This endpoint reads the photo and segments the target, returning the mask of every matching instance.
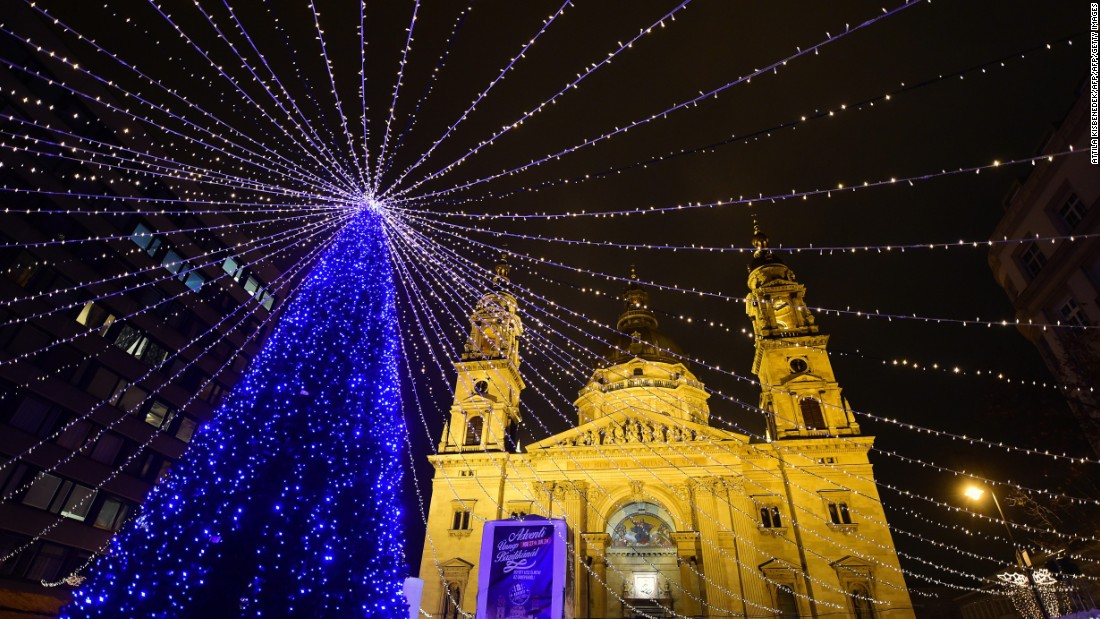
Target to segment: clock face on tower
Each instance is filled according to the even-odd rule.
[[[806,372],[808,368],[808,365],[805,359],[801,358],[794,358],[789,361],[789,366],[792,372],[796,374]]]
[[[484,380],[479,380],[474,385],[474,390],[476,394],[483,396],[487,394],[489,387],[489,383]]]

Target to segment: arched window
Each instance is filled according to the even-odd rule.
[[[789,587],[782,585],[777,586],[776,600],[778,615],[778,619],[799,619],[798,605],[793,592]]]
[[[803,398],[799,403],[802,415],[804,428],[810,430],[827,429],[824,419],[820,404],[816,400],[809,398]]]
[[[476,416],[468,419],[467,421],[465,443],[466,446],[473,446],[480,445],[484,421],[481,416]]]
[[[461,591],[458,583],[448,581],[445,585],[442,603],[441,615],[442,619],[457,619],[460,617]]]
[[[873,607],[870,600],[870,596],[866,587],[862,585],[853,585],[849,594],[853,610],[853,615],[854,619],[874,619]]]
[[[625,505],[613,514],[608,520],[608,532],[611,536],[611,548],[675,548],[671,535],[675,530],[671,524],[672,518],[664,508],[652,502],[633,502]]]

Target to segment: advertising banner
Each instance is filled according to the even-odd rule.
[[[562,619],[565,593],[567,528],[564,520],[531,519],[492,521],[485,523],[478,577],[477,619]]]

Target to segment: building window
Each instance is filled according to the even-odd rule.
[[[639,367],[637,367],[633,369],[633,375],[636,376],[643,376],[644,372],[643,373],[643,368]]]
[[[778,506],[774,505],[764,505],[759,508],[759,510],[761,521],[761,526],[764,528],[782,528],[783,524]]]
[[[84,420],[76,420],[68,424],[60,434],[56,440],[57,445],[70,450],[77,450],[84,446],[84,442],[95,427],[91,422]]]
[[[468,510],[456,510],[453,515],[452,530],[470,530],[470,523],[471,511],[467,509]]]
[[[161,239],[156,236],[152,229],[141,223],[136,224],[130,237],[133,243],[145,251],[148,255],[153,256],[156,254],[162,243]]]
[[[148,424],[156,428],[160,428],[171,422],[175,413],[174,409],[160,400],[154,400],[145,415],[144,421]]]
[[[5,273],[8,277],[21,287],[27,287],[36,274],[40,269],[40,263],[35,256],[24,250],[20,250],[16,257],[8,266]]]
[[[847,502],[842,500],[832,500],[827,503],[831,523],[836,525],[845,524],[852,524],[850,512]]]
[[[62,408],[32,397],[26,396],[19,404],[12,413],[8,421],[14,427],[43,438],[53,433],[58,427],[62,412]]]
[[[452,582],[445,583],[441,612],[442,619],[458,619],[462,616],[461,609],[461,588],[459,583]]]
[[[130,509],[130,505],[114,498],[108,498],[103,501],[93,525],[97,528],[110,531],[118,531],[125,521]]]
[[[0,496],[8,496],[16,492],[25,482],[29,475],[31,468],[25,464],[20,463],[13,466],[8,466],[0,470]],[[6,552],[6,549],[0,543],[0,552]]]
[[[518,520],[522,519],[533,513],[533,501],[509,501],[506,505],[506,510],[509,514],[509,518]]]
[[[1060,320],[1063,324],[1078,326],[1084,326],[1088,325],[1088,321],[1082,308],[1074,299],[1070,298],[1059,308]]]
[[[232,275],[236,273],[241,267],[241,264],[236,257],[230,256],[225,259],[222,265],[222,268],[225,273]]]
[[[185,275],[181,274],[181,279],[187,287],[194,291],[198,291],[208,280],[208,278],[197,270],[192,270]]]
[[[61,573],[68,555],[68,549],[64,546],[46,542],[41,542],[20,555],[16,561],[12,562],[12,568],[3,570],[12,576],[21,577],[32,581],[53,580]]]
[[[119,453],[123,446],[125,441],[122,436],[109,432],[103,432],[96,441],[88,454],[90,458],[98,462],[112,466],[118,458]]]
[[[816,400],[809,398],[804,398],[799,401],[799,405],[801,410],[804,428],[808,430],[818,430],[827,428],[820,405]]]
[[[1087,212],[1087,208],[1075,193],[1070,195],[1058,210],[1058,215],[1070,231],[1074,230],[1077,226],[1084,218]]]
[[[1019,258],[1022,267],[1026,274],[1031,278],[1036,277],[1043,267],[1047,259],[1037,244],[1032,242],[1027,245],[1021,252]]]
[[[104,401],[109,401],[117,406],[119,399],[128,386],[129,382],[114,372],[102,366],[97,364],[94,369],[86,374],[87,377],[83,384],[85,391],[94,397]]]
[[[838,489],[839,490],[830,490],[820,491],[820,495],[823,501],[828,517],[828,525],[835,529],[846,530],[853,529],[857,526],[853,521],[850,508],[851,502],[851,491]]]
[[[22,502],[27,505],[80,521],[86,518],[96,494],[96,490],[55,476],[47,473],[40,473],[27,491]]]
[[[168,357],[168,351],[163,347],[154,341],[142,331],[130,325],[124,324],[115,338],[114,344],[128,354],[154,366],[161,366]]]
[[[177,430],[175,437],[185,443],[190,443],[197,425],[196,421],[187,417],[183,417]]]
[[[106,335],[107,330],[117,317],[103,306],[94,302],[88,302],[84,306],[76,318],[78,323],[91,328],[101,327],[100,331],[100,335]]]
[[[853,611],[853,619],[874,619],[874,613],[867,588],[862,585],[853,585],[849,593],[849,596]]]
[[[464,445],[469,446],[475,446],[480,445],[484,422],[482,416],[475,416],[467,419],[465,440]]]
[[[799,619],[799,614],[797,602],[793,591],[785,585],[778,585],[776,592],[776,603],[779,619]]]

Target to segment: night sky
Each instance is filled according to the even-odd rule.
[[[668,247],[749,248],[754,213],[775,247],[871,247],[987,240],[1000,216],[1005,193],[1031,168],[1027,164],[821,196],[644,215],[555,219],[464,218],[457,213],[507,214],[612,212],[780,194],[916,176],[1031,157],[1075,99],[1087,71],[1087,4],[1071,2],[939,2],[920,2],[704,101],[547,163],[408,206],[429,219],[478,228],[463,242],[426,229],[426,233],[485,267],[506,243],[519,302],[533,319],[548,300],[604,323],[614,323],[631,264],[649,291],[663,331],[682,346],[699,378],[721,394],[711,398],[711,414],[759,435],[765,424],[755,410],[759,388],[706,367],[715,366],[749,379],[753,350],[743,305],[748,252],[706,252]],[[442,190],[525,165],[665,110],[775,63],[901,6],[858,2],[746,4],[696,0],[539,112],[442,177],[428,182],[409,195]],[[1052,384],[1037,352],[1015,329],[817,313],[818,325],[828,334],[838,381],[855,410],[939,430],[1083,456],[1087,450],[1057,390],[1014,386],[984,375],[986,371]],[[562,3],[473,1],[468,4],[424,1],[419,8],[388,148],[396,154],[383,188],[451,126]],[[806,286],[811,307],[950,319],[1012,320],[1015,311],[989,271],[986,247],[780,254]],[[410,180],[441,169],[549,98],[680,3],[608,0],[569,6]],[[128,2],[75,9],[60,0],[47,9],[244,133],[298,160],[307,155],[291,145],[146,3]],[[887,452],[1036,487],[1052,487],[1064,471],[1052,460],[1006,453],[862,419],[863,433],[879,436],[872,458],[879,481],[960,506],[959,478],[892,457]],[[248,33],[307,117],[339,134],[340,123],[307,2],[232,6]],[[366,69],[372,153],[381,145],[413,2],[368,3]],[[338,93],[354,131],[359,122],[357,13],[353,2],[322,2],[317,5]],[[882,489],[886,504],[920,512],[920,518],[888,510],[893,525],[1011,561],[1011,551],[921,520],[955,523],[956,514]],[[183,31],[252,96],[262,100],[261,91],[191,2],[163,4]],[[429,412],[430,441],[410,410],[414,443],[424,452],[438,439],[451,388],[419,346],[410,363]],[[535,354],[525,358],[527,372],[545,374],[567,397],[548,403],[530,393],[529,410],[557,432],[576,416],[568,402],[587,377],[584,372],[563,376]],[[65,34],[60,36],[83,66],[160,102],[167,96]],[[895,534],[899,550],[953,566],[968,565],[953,553]],[[461,347],[468,308],[452,302],[439,316],[455,346]],[[220,2],[206,7],[239,48],[257,59]],[[895,358],[964,369],[963,376],[883,364]],[[417,510],[410,508],[410,564],[418,565]],[[606,242],[598,248],[499,234]],[[528,420],[524,442],[547,436],[540,425]],[[720,294],[726,299],[659,289],[660,285]],[[600,353],[606,332],[578,343]],[[425,91],[412,130],[397,140]],[[312,189],[274,176],[264,179],[292,189]],[[615,244],[662,245],[665,249],[625,250]],[[178,108],[183,116],[211,126],[197,111]],[[157,141],[173,140],[159,129],[144,128]],[[903,565],[929,574],[935,571],[903,558]],[[228,189],[206,188],[215,199],[227,199]]]

